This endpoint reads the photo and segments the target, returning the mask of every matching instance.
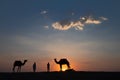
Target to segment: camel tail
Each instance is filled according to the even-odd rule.
[[[14,73],[15,66],[14,66],[12,70],[13,70]]]
[[[69,69],[70,68],[71,68],[69,63],[67,64]]]

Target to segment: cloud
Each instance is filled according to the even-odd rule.
[[[100,17],[100,19],[104,20],[108,20],[108,19],[104,17]]]
[[[41,11],[40,14],[46,14],[48,12],[45,10],[43,11]]]
[[[74,12],[70,13],[72,14],[72,16],[76,14]]]
[[[49,26],[44,26],[45,29],[49,29]]]
[[[92,18],[94,17],[88,16],[90,17],[82,17],[81,20],[85,20],[83,24],[100,24],[101,22],[102,21]]]
[[[85,25],[93,24],[97,24],[95,25],[102,23],[103,20],[107,20],[108,19],[104,17],[100,17],[97,19],[93,18],[92,16],[88,16],[88,18],[86,15],[85,17],[81,17],[80,19],[73,21],[68,20],[64,20],[56,22],[53,23],[52,26],[54,29],[61,30],[67,30],[71,28],[75,28],[75,30],[83,30]]]

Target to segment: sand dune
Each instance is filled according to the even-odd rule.
[[[31,72],[27,72],[13,73],[0,73],[0,80],[112,80],[110,79],[115,80],[120,80],[120,72],[87,72],[78,71],[74,72],[37,72],[35,73]]]

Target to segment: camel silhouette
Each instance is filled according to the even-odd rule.
[[[60,71],[62,71],[62,65],[67,65],[68,69],[70,68],[70,65],[67,59],[65,58],[61,59],[58,61],[55,59],[57,58],[54,59],[55,63],[60,65]]]
[[[17,72],[20,72],[21,70],[21,66],[26,65],[24,64],[28,61],[26,60],[25,59],[23,63],[20,61],[15,61],[13,65],[13,72],[15,72],[15,67],[19,67],[17,69]]]

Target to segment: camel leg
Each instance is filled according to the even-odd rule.
[[[60,65],[60,71],[62,71],[62,65]]]
[[[20,72],[20,67],[19,65],[17,72]]]
[[[21,65],[19,71],[20,73],[21,71]]]
[[[18,71],[16,72],[19,72],[20,68],[21,67],[18,67]]]
[[[15,72],[15,65],[13,68],[13,72]]]
[[[18,65],[17,72],[19,72],[19,67]]]

